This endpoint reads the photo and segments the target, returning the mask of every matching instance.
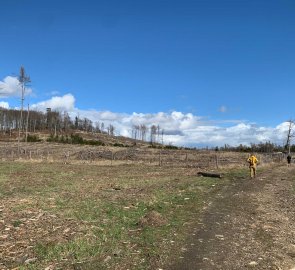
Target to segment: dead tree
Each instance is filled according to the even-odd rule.
[[[30,77],[28,76],[26,76],[24,67],[22,65],[20,69],[20,74],[18,79],[21,86],[21,104],[20,121],[19,127],[18,142],[18,148],[19,150],[20,138],[21,133],[23,126],[23,121],[22,117],[23,113],[23,106],[25,91],[26,86],[30,81]]]
[[[143,141],[147,140],[146,139],[147,126],[143,124],[141,125],[140,126],[141,136],[141,140]]]
[[[294,137],[295,135],[293,132],[294,122],[293,120],[286,121],[290,124],[289,125],[287,135],[286,143],[285,148],[286,146],[286,150],[288,150],[288,154],[290,154],[291,144],[292,137]]]
[[[150,128],[150,141],[152,145],[156,142],[157,127],[158,126],[152,125]]]
[[[29,103],[28,105],[28,109],[27,113],[26,126],[25,140],[27,143],[28,137],[28,133],[29,119]]]

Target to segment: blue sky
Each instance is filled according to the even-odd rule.
[[[16,94],[19,89],[11,79],[18,74],[20,66],[24,66],[32,81],[25,102],[42,110],[49,104],[59,110],[65,110],[90,118],[94,121],[114,121],[118,134],[128,135],[133,123],[160,124],[171,136],[166,141],[181,145],[205,144],[210,145],[234,144],[264,141],[271,139],[280,144],[284,139],[285,121],[294,117],[295,83],[295,2],[290,0],[198,0],[100,1],[69,1],[0,0],[1,7],[0,28],[0,104],[11,108],[19,106],[20,101]]]

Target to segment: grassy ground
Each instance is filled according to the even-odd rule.
[[[0,164],[0,218],[4,232],[0,236],[0,246],[6,244],[5,251],[0,252],[0,258],[7,270],[17,266],[20,270],[31,269],[85,269],[156,269],[164,265],[172,254],[179,256],[188,231],[192,225],[197,223],[197,219],[206,202],[221,188],[235,178],[245,176],[245,169],[226,172],[223,179],[197,177],[194,169],[149,166],[144,165],[100,166],[88,164],[69,165],[54,163],[34,163],[6,162]]]

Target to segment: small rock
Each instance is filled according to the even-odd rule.
[[[257,262],[253,261],[248,264],[250,267],[255,267],[259,264]]]
[[[220,240],[224,240],[224,236],[222,235],[216,235],[214,236]]]
[[[37,261],[37,258],[29,258],[31,259],[27,259],[25,262],[25,264],[28,264],[33,263]]]
[[[104,264],[105,263],[109,262],[112,258],[111,256],[107,256],[104,260]]]
[[[64,230],[63,233],[65,233],[65,234],[70,232],[70,228],[68,228]]]

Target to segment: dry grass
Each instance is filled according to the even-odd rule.
[[[0,266],[4,269],[10,269],[14,267],[21,269],[42,269],[48,267],[55,269],[152,269],[165,263],[170,251],[179,252],[178,247],[185,237],[185,230],[191,222],[195,222],[196,217],[203,205],[206,196],[218,188],[215,179],[198,178],[194,169],[138,165],[120,165],[114,166],[86,164],[73,164],[14,162],[5,162],[0,165],[1,174],[0,183],[0,224],[1,228],[0,241]]]
[[[0,144],[0,156],[2,155],[0,182],[0,269],[11,269],[17,267],[21,269],[72,269],[155,269],[165,265],[171,254],[179,254],[188,230],[195,223],[205,203],[221,186],[226,184],[239,174],[247,174],[245,163],[246,154],[232,153],[218,153],[219,161],[219,171],[226,174],[223,179],[204,178],[196,176],[198,169],[216,169],[216,152],[162,150],[143,148],[132,148],[122,149],[106,147],[77,146],[56,144],[26,144],[22,146],[23,151],[21,155],[12,157],[11,153],[17,150],[16,146]],[[230,177],[228,167],[242,168]],[[95,158],[89,159],[78,158],[90,152]],[[65,160],[63,155],[67,152],[71,152],[69,160]],[[115,158],[109,159],[109,153],[118,153]],[[106,159],[99,155],[106,154]]]

